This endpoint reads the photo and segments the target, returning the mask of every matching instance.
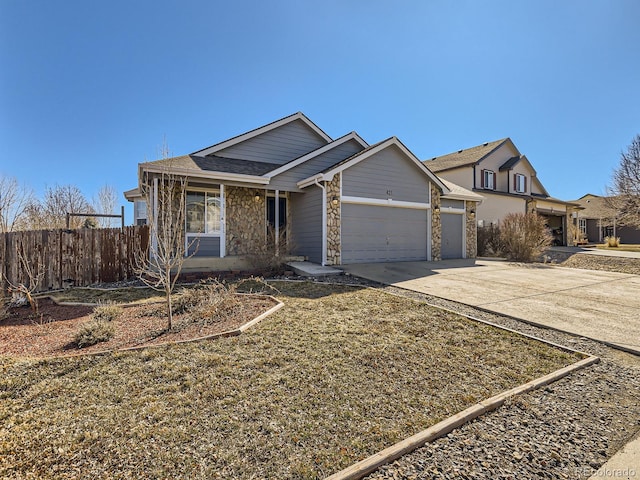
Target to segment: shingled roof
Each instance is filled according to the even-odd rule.
[[[174,168],[192,170],[196,173],[205,171],[208,172],[221,172],[237,174],[252,175],[260,176],[279,167],[278,165],[271,163],[237,159],[231,159],[213,155],[204,156],[188,155],[175,157],[149,162],[142,165],[152,165],[158,167]]]
[[[473,147],[430,159],[423,162],[432,172],[439,172],[456,168],[476,163],[494,151],[509,139],[505,138],[500,140],[485,143],[481,145]]]
[[[601,218],[613,218],[615,215],[615,210],[609,206],[606,196],[604,197],[592,194],[588,194],[572,202],[579,204],[583,209],[579,214],[580,217],[587,218],[592,218],[596,219]]]

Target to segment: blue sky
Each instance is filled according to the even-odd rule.
[[[374,0],[172,1],[82,1],[0,0],[0,173],[18,178],[40,193],[49,185],[75,183],[90,199],[105,182],[120,192],[136,186],[136,163],[154,159],[164,136],[173,155],[191,152],[301,110],[334,138],[356,129],[370,144],[396,134],[418,157],[425,159],[509,136],[532,163],[550,194],[568,201],[588,192],[602,194],[621,153],[640,130],[640,3],[636,0],[499,1],[495,0],[411,0],[395,2]]]

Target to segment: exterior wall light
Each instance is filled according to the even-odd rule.
[[[440,211],[440,206],[435,206],[433,210],[434,210],[435,213],[439,213]]]
[[[256,193],[254,198],[255,202],[259,202],[261,198],[259,192],[256,192]]]
[[[474,211],[476,210],[471,210],[470,212],[470,216],[473,217],[475,217],[476,212]]]
[[[331,200],[331,203],[335,206],[336,204],[337,206],[339,202],[339,198],[337,196],[333,196]]]

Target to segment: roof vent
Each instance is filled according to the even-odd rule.
[[[488,144],[488,142],[486,142],[482,145],[485,146],[489,145]]]
[[[458,153],[460,153],[464,150],[460,149],[462,150],[458,150]]]

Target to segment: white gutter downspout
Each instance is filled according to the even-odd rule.
[[[317,179],[318,178],[314,179],[315,185],[319,187],[322,191],[322,252],[321,265],[324,266],[326,265],[327,243],[327,224],[326,187],[320,184]]]
[[[279,214],[279,191],[277,188],[275,191],[274,208],[275,212],[275,236],[274,241],[275,245],[274,245],[276,257],[279,256],[279,225],[280,221]]]
[[[158,226],[158,179],[156,176],[153,180],[153,230],[151,233],[152,236],[151,241],[152,242],[150,254],[151,258],[155,258],[157,250],[158,242],[157,230]]]

